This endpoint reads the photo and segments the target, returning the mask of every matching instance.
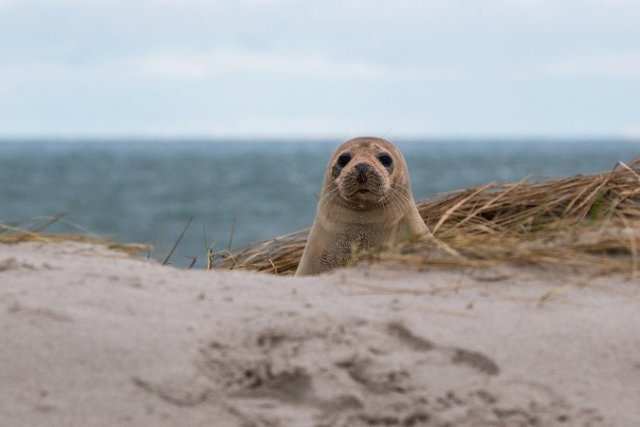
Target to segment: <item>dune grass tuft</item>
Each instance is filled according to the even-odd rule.
[[[29,223],[18,226],[13,226],[0,223],[0,244],[15,244],[25,242],[53,243],[69,241],[90,243],[97,244],[135,256],[143,252],[147,252],[151,251],[152,247],[144,244],[130,243],[118,243],[89,233],[83,229],[81,234],[65,233],[48,233],[43,230],[56,222],[63,221],[63,214],[59,216],[48,218],[44,224],[33,224]],[[74,223],[70,225],[78,228]]]

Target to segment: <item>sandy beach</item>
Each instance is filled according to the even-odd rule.
[[[0,350],[0,426],[9,426],[407,426],[637,426],[640,419],[640,291],[639,283],[621,275],[590,280],[582,274],[519,268],[485,270],[409,272],[375,269],[340,270],[320,277],[296,278],[244,272],[182,270],[135,258],[99,245],[67,242],[51,244],[27,243],[0,246],[0,326],[3,334]]]

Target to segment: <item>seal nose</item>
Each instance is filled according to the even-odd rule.
[[[357,179],[359,183],[363,183],[367,181],[367,174],[370,169],[370,165],[366,163],[360,163],[354,166],[357,172]]]

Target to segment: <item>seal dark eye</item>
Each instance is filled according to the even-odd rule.
[[[385,168],[389,168],[392,165],[393,161],[391,156],[387,154],[381,154],[378,158],[380,162]]]
[[[341,155],[340,155],[337,160],[337,165],[341,167],[345,167],[348,164],[352,157],[349,153],[345,153]]]

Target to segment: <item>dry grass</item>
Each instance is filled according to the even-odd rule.
[[[0,244],[13,244],[27,242],[53,243],[66,241],[83,242],[102,245],[112,249],[121,251],[133,256],[135,256],[142,252],[146,252],[151,250],[151,246],[142,244],[138,244],[132,243],[128,244],[115,242],[90,234],[63,234],[45,233],[43,229],[62,219],[61,216],[53,218],[43,225],[30,228],[24,226],[16,227],[0,223]]]
[[[611,172],[538,183],[489,184],[452,193],[418,203],[418,209],[434,236],[419,242],[409,242],[367,254],[372,262],[388,266],[419,269],[438,268],[480,267],[501,264],[516,264],[594,268],[601,272],[627,272],[634,277],[638,269],[638,243],[640,235],[640,157],[627,164],[621,163]],[[250,270],[287,275],[295,272],[307,238],[308,229],[265,241],[251,244],[233,253],[227,251],[210,254],[209,265],[216,268]]]

